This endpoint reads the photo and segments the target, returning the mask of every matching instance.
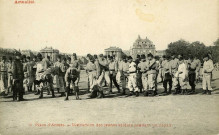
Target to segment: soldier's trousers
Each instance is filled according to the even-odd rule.
[[[137,85],[140,90],[142,90],[143,86],[142,81],[142,74],[141,73],[137,73]]]
[[[107,82],[109,86],[111,85],[110,78],[109,74],[110,76],[109,71],[102,71],[102,72],[98,79],[98,83],[101,88],[102,91],[102,86],[105,80]]]
[[[11,74],[9,75],[8,76],[8,92],[12,92],[12,85],[13,79]]]
[[[65,93],[66,91],[69,95],[70,89],[70,85],[72,82],[73,89],[75,92],[79,92],[79,89],[77,83],[78,85],[79,77],[74,77],[72,78],[68,78],[67,82],[66,83],[66,88]]]
[[[146,73],[144,73],[143,72],[142,76],[141,80],[142,78],[143,91],[147,91],[148,87],[148,78],[146,77],[148,77]]]
[[[0,92],[6,91],[7,89],[7,84],[8,82],[7,77],[7,73],[1,73],[0,76]]]
[[[97,75],[96,71],[91,71],[91,73],[90,71],[88,75],[90,90],[90,92],[92,92],[95,86],[98,85],[97,80]]]
[[[155,88],[155,84],[156,80],[155,82],[156,76],[156,74],[149,74],[148,77],[148,87],[149,85],[148,90],[152,90],[155,91],[156,89]]]
[[[23,86],[23,80],[21,79],[17,80],[15,80],[12,87],[13,91],[13,99],[16,99],[16,101],[18,96],[20,100],[21,99],[23,98],[23,91],[24,93]]]
[[[119,86],[116,80],[116,75],[117,74],[114,73],[110,74],[110,90],[112,90],[112,84],[113,82],[115,86],[119,91]]]
[[[125,80],[128,78],[128,74],[126,73],[121,73],[120,79],[121,81],[122,89],[125,90],[126,88],[127,81]]]
[[[211,91],[212,90],[213,90],[211,86],[211,74],[209,73],[203,73],[203,79],[202,84],[203,90],[207,90],[207,89]]]
[[[128,87],[130,92],[136,91],[134,92],[139,92],[139,89],[137,85],[137,77],[136,73],[131,73],[130,75],[129,73],[128,82]]]
[[[195,85],[196,77],[196,73],[192,73],[190,74],[189,75],[189,85],[190,85],[192,90],[195,90]]]
[[[169,83],[169,91],[171,91],[172,87],[172,78],[170,74],[171,73],[165,73],[164,75],[163,86],[166,92],[167,90],[167,86]]]

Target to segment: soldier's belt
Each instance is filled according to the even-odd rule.
[[[97,70],[89,70],[89,72],[92,72]]]
[[[129,74],[136,73],[136,71],[132,71],[134,72],[129,72]]]
[[[1,72],[7,72],[5,71],[0,71]]]
[[[108,71],[115,71],[115,69],[111,69]]]

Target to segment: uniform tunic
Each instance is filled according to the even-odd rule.
[[[134,92],[139,92],[139,90],[137,84],[137,71],[136,73],[137,69],[137,66],[135,62],[131,62],[129,65],[129,70],[128,71],[129,75],[128,80],[128,87],[131,92],[136,91]]]
[[[5,62],[3,63],[2,61],[0,64],[0,92],[6,91],[7,87],[8,80],[6,79],[8,78],[7,75],[7,63]]]
[[[142,62],[142,61],[138,64],[138,68],[139,68],[142,75],[141,80],[142,80],[143,90],[146,91],[147,91],[148,87],[148,78],[147,80],[148,77],[147,72],[149,64],[149,62],[147,61]]]
[[[203,80],[202,84],[203,90],[206,90],[206,84],[208,89],[208,90],[212,90],[211,83],[211,72],[212,72],[214,68],[213,62],[210,58],[209,60],[204,62],[203,69]]]
[[[126,87],[126,80],[128,77],[129,64],[131,63],[128,62],[120,61],[119,66],[119,70],[120,76],[119,81],[120,79],[119,83],[121,80],[122,86],[122,88],[125,89]]]

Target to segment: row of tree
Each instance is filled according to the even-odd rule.
[[[207,46],[204,44],[198,41],[194,42],[191,43],[182,39],[175,42],[171,42],[166,50],[166,55],[179,55],[179,54],[184,56],[185,58],[189,58],[191,56],[195,57],[201,60],[203,60],[203,56],[207,54],[210,54],[214,63],[219,62],[219,37],[213,44],[213,46]]]

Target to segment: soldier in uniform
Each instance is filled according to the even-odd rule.
[[[170,71],[171,71],[170,67],[171,69],[170,61],[170,57],[168,56],[164,56],[164,60],[162,62],[162,70],[161,70],[163,78],[163,82],[164,92],[161,93],[166,94],[171,94],[172,86],[172,77]],[[169,84],[169,90],[167,93],[167,84]]]
[[[8,79],[8,92],[6,93],[12,92],[12,84],[13,80],[12,73],[12,57],[9,57],[9,61],[7,65]]]
[[[141,94],[142,92],[142,87],[143,89],[142,82],[142,75],[140,71],[139,72],[139,68],[137,68],[137,85],[140,91]],[[137,67],[138,67],[139,62],[140,64],[141,59],[140,55],[137,55],[135,62]]]
[[[34,77],[33,73],[34,74],[33,70],[34,62],[30,60],[30,58],[28,55],[26,58],[27,60],[25,61],[27,61],[25,65],[24,66],[24,72],[26,72],[28,77],[27,78],[28,82],[27,87],[28,87],[28,91],[32,91],[32,87],[34,79],[33,77]]]
[[[157,69],[157,65],[156,61],[151,53],[148,54],[148,59],[149,63],[147,71],[148,79],[148,91],[153,91],[152,94],[152,96],[155,96],[156,94],[156,83],[155,85],[156,81]]]
[[[112,82],[113,82],[118,91],[118,93],[120,93],[120,89],[118,84],[116,80],[117,70],[118,72],[118,66],[116,62],[114,61],[112,56],[111,56],[107,59],[109,59],[109,65],[110,79],[110,91],[112,94]]]
[[[179,62],[178,58],[177,58],[173,55],[171,56],[172,60],[169,62],[170,66],[170,73],[172,77],[173,85],[174,89],[175,87],[175,92],[172,94],[179,94],[180,93],[180,89],[178,83],[179,85],[178,80],[175,76],[176,71],[177,73]]]
[[[213,90],[211,86],[211,74],[214,68],[213,62],[209,57],[209,55],[205,55],[204,57],[203,72],[203,83],[202,81],[203,93],[201,94],[207,94],[211,95],[211,91]]]
[[[144,95],[147,96],[146,93],[147,95],[148,83],[147,77],[148,79],[147,71],[148,69],[147,68],[149,64],[147,60],[146,62],[146,58],[144,54],[141,55],[141,60],[139,64],[138,63],[138,68],[140,71],[142,77],[141,77],[143,88]]]
[[[196,71],[196,82],[197,84],[200,80],[200,75],[201,61],[196,57],[195,56],[194,61],[196,64],[197,65],[196,69],[195,73]]]
[[[128,61],[126,56],[124,54],[123,59],[123,60],[119,62],[119,71],[121,76],[120,77],[121,82],[122,86],[122,91],[123,93],[121,94],[125,95],[127,81],[126,81],[128,77],[129,64],[130,64]]]
[[[18,101],[22,101],[24,100],[23,97],[24,92],[23,87],[24,72],[23,71],[23,64],[22,64],[20,59],[21,55],[19,52],[15,52],[16,58],[13,62],[12,65],[12,69],[13,81],[12,85],[13,93],[13,101],[16,101],[17,99],[17,95],[18,97]]]
[[[184,56],[179,56],[179,65],[175,74],[176,75],[174,75],[178,82],[179,87],[180,85],[181,90],[181,94],[185,94],[187,91],[187,83],[186,81],[188,80],[186,80],[188,76],[187,65],[184,60],[183,57]],[[176,85],[173,86],[177,87]]]
[[[73,86],[73,90],[75,91],[76,96],[76,100],[77,100],[81,99],[79,97],[79,89],[78,85],[80,78],[80,65],[77,59],[76,53],[73,53],[72,62],[70,65],[70,66],[67,70],[65,75],[66,89],[66,96],[65,100],[68,100],[68,98],[70,90],[70,86],[71,82]]]
[[[134,93],[134,91],[137,98],[139,95],[139,89],[137,85],[137,67],[135,62],[133,62],[133,58],[130,56],[129,55],[128,60],[130,64],[129,65],[129,69],[128,71],[129,75],[128,80],[128,84],[129,90],[130,92],[128,96],[132,96]]]
[[[99,94],[98,97],[100,98],[104,97],[103,90],[102,86],[103,86],[104,81],[105,81],[107,82],[109,86],[112,84],[110,84],[109,69],[109,64],[107,60],[107,58],[106,60],[103,56],[103,54],[100,54],[98,59],[99,61],[100,69],[101,73],[100,71],[100,76],[98,77],[98,81],[100,88]],[[109,91],[110,93],[110,88],[110,86],[108,92]]]
[[[98,75],[97,68],[95,62],[95,60],[93,56],[89,55],[86,57],[88,57],[88,61],[89,61],[86,66],[86,71],[88,75],[89,81],[90,90],[91,94],[88,96],[91,98],[95,98],[97,97],[97,93],[99,89],[98,90],[97,77],[97,73]]]
[[[191,92],[190,90],[189,94],[194,94],[195,92],[195,85],[196,87],[195,83],[197,75],[196,77],[196,71],[197,69],[195,68],[198,68],[198,63],[196,63],[196,60],[195,62],[193,56],[190,56],[190,59],[191,61],[188,66],[188,71],[189,69],[188,75],[189,79],[189,83],[191,87]]]
[[[7,67],[6,58],[4,55],[2,58],[2,62],[0,62],[0,86],[1,84],[0,88],[0,92],[2,92],[6,93],[7,91],[7,84],[8,82],[7,77],[8,79],[7,72]]]

